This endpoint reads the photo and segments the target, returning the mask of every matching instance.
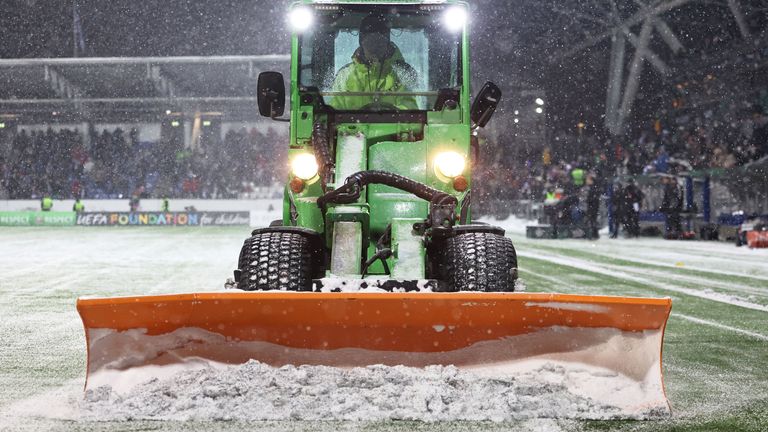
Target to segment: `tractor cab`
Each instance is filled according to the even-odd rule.
[[[315,14],[314,25],[298,36],[298,66],[297,77],[301,92],[311,89],[318,91],[325,104],[338,111],[377,113],[384,112],[414,112],[441,111],[450,99],[450,109],[458,108],[464,83],[462,64],[463,8],[457,6],[455,21],[449,24],[444,15],[420,5],[407,5],[392,7],[374,7],[362,5],[349,5]]]

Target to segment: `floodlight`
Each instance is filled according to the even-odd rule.
[[[468,20],[468,14],[466,8],[461,6],[452,6],[447,9],[444,13],[443,18],[444,23],[446,27],[449,31],[456,32],[463,30],[464,27]]]
[[[294,32],[301,33],[307,30],[311,27],[313,20],[313,14],[310,8],[305,6],[298,6],[289,11],[289,23],[291,28]]]

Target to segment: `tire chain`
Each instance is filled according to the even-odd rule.
[[[310,291],[312,287],[312,259],[308,240],[300,234],[280,232],[272,232],[256,234],[246,240],[242,248],[238,264],[242,274],[238,283],[238,288],[246,291],[269,290],[294,291]]]
[[[514,291],[515,281],[517,277],[517,261],[516,254],[512,241],[506,237],[491,233],[465,233],[446,239],[445,247],[439,257],[439,276],[442,281],[447,282],[447,291],[464,291],[509,292]]]

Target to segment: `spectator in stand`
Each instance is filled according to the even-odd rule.
[[[642,152],[639,148],[635,148],[625,153],[624,165],[626,169],[626,174],[634,176],[642,174],[644,165],[643,161]]]
[[[574,166],[570,173],[571,181],[575,188],[579,188],[583,186],[585,182],[585,171],[581,168],[581,164]]]
[[[255,129],[230,132],[222,144],[207,147],[208,154],[186,151],[177,137],[163,138],[157,143],[139,142],[136,130],[125,135],[121,130],[97,130],[93,127],[89,132],[89,144],[85,145],[81,134],[75,130],[49,128],[43,131],[22,129],[12,139],[8,151],[0,156],[5,162],[0,172],[2,185],[11,199],[40,199],[43,191],[50,191],[55,195],[97,198],[120,198],[128,196],[139,186],[145,186],[147,194],[158,196],[166,191],[178,197],[183,193],[191,197],[236,197],[255,186],[271,185],[277,179],[283,178],[286,173],[277,171],[285,152],[280,143],[285,141],[277,132],[270,130],[271,142]]]
[[[712,160],[710,166],[714,168],[731,168],[736,166],[737,162],[735,156],[727,151],[723,146],[718,146],[714,148]]]
[[[72,180],[71,189],[71,195],[77,198],[81,196],[82,192],[82,185],[81,181],[77,178],[76,179]]]
[[[139,211],[140,207],[140,200],[144,192],[144,188],[145,187],[141,186],[135,190],[132,194],[129,201],[129,206],[130,212],[135,212]]]
[[[659,173],[667,173],[669,170],[669,156],[664,146],[663,145],[658,148],[656,158],[653,163],[653,171]]]

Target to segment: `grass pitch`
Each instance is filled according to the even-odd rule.
[[[72,228],[0,228],[0,430],[239,430],[248,429],[289,431],[400,430],[540,430],[715,431],[763,431],[768,429],[768,250],[750,250],[723,243],[701,242],[671,242],[658,239],[579,241],[531,240],[512,235],[519,254],[520,273],[528,291],[672,297],[673,309],[666,331],[663,362],[666,390],[674,415],[662,421],[578,421],[562,419],[537,419],[508,424],[462,422],[434,424],[406,422],[371,423],[317,422],[197,422],[83,422],[56,410],[65,405],[77,404],[85,373],[85,343],[81,324],[74,307],[77,296],[132,295],[219,289],[230,274],[248,228]]]

